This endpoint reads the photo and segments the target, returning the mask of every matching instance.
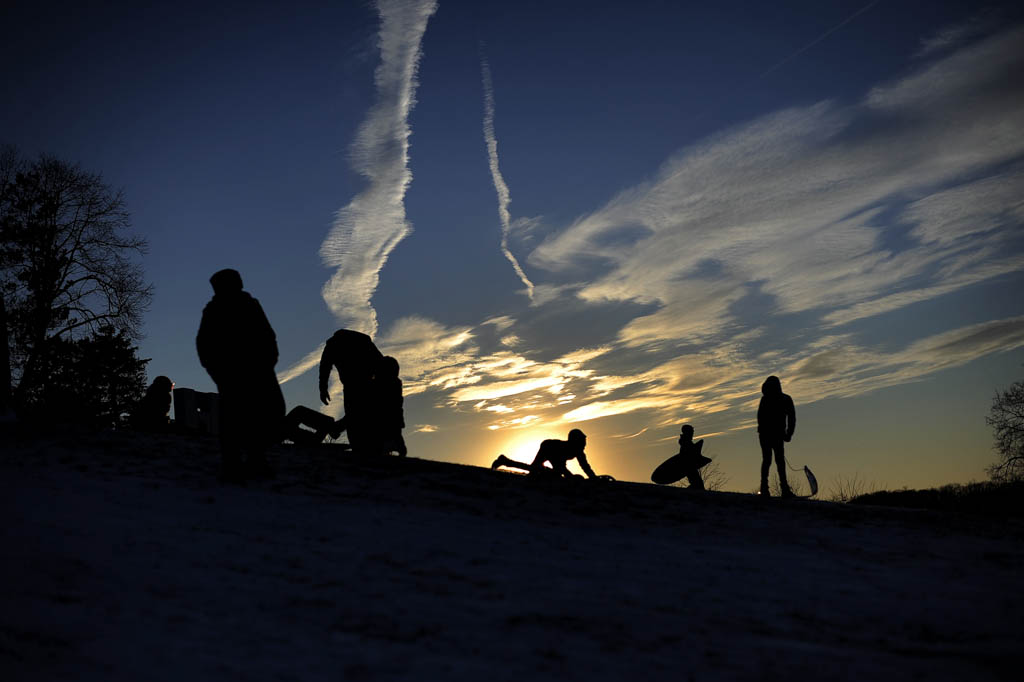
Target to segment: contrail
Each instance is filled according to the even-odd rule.
[[[307,354],[304,358],[285,370],[278,372],[277,377],[280,384],[285,383],[304,374],[318,364],[324,349],[325,343],[321,343],[315,350]]]
[[[416,75],[421,54],[421,43],[428,21],[437,9],[436,0],[380,0],[376,3],[381,19],[379,38],[381,60],[375,72],[376,100],[359,129],[351,150],[352,168],[369,180],[369,186],[338,211],[330,231],[319,251],[324,263],[339,269],[322,288],[323,298],[338,320],[346,326],[375,336],[377,329],[377,315],[370,302],[379,282],[379,274],[393,249],[411,232],[411,225],[406,219],[404,198],[412,177],[408,164],[409,135],[408,116],[415,104]]]
[[[375,72],[376,100],[359,128],[351,150],[352,168],[369,180],[369,186],[338,211],[328,234],[319,251],[325,264],[339,268],[322,289],[323,299],[342,325],[375,336],[377,329],[377,315],[370,302],[379,282],[379,274],[394,247],[412,231],[405,215],[404,196],[413,176],[408,168],[409,129],[408,116],[415,104],[416,74],[421,54],[421,45],[428,21],[437,8],[437,0],[378,0],[376,6],[381,19],[378,40],[381,57]],[[281,384],[302,375],[318,364],[323,344],[277,375]]]
[[[494,130],[494,117],[495,105],[492,81],[489,65],[486,59],[482,59],[481,64],[484,92],[485,113],[483,123],[484,136],[488,152],[490,169],[498,200],[498,210],[502,227],[501,248],[502,252],[512,265],[517,275],[526,287],[528,296],[532,302],[534,295],[534,286],[524,272],[516,258],[509,249],[508,242],[510,230],[510,213],[508,208],[510,201],[510,194],[507,186],[500,171],[497,150],[497,142]]]
[[[805,45],[771,66],[759,75],[759,79],[771,73],[819,43],[832,34],[846,25],[865,12],[869,10],[882,0],[873,0]]]
[[[767,76],[790,62],[827,38],[878,4],[882,0],[872,0],[809,42],[795,50],[755,76],[734,79],[730,87],[724,89],[727,94],[722,97],[718,103],[711,105],[684,119],[684,123],[691,124],[715,113],[727,102],[742,97],[754,82]]]

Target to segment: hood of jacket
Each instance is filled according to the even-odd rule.
[[[777,394],[781,394],[782,392],[781,382],[777,376],[769,376],[762,385],[761,390],[763,395]]]

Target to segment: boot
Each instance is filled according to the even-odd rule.
[[[780,481],[779,479],[781,498],[791,498],[795,497],[788,484],[784,471],[780,471]]]
[[[762,480],[760,488],[760,496],[765,497],[770,497],[770,493],[768,484],[766,480]]]

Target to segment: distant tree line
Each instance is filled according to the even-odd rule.
[[[5,146],[0,149],[0,313],[3,329],[1,409],[14,410],[22,419],[83,422],[103,426],[113,425],[144,393],[146,360],[138,359],[135,343],[141,336],[142,317],[153,295],[137,259],[146,252],[146,241],[130,232],[130,220],[121,192],[111,190],[99,175],[84,171],[76,165],[45,155],[29,161],[15,147]]]

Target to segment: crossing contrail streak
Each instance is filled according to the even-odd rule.
[[[498,200],[498,212],[502,227],[501,246],[502,252],[512,265],[517,275],[527,289],[527,294],[532,302],[534,295],[534,286],[525,273],[508,245],[511,224],[509,211],[510,195],[508,187],[500,171],[494,124],[495,105],[492,80],[488,62],[484,59],[481,64],[484,92],[485,112],[483,122],[483,130],[488,153],[490,170]]]
[[[774,64],[758,76],[758,78],[766,76],[816,45],[876,5],[882,0],[873,0],[861,8],[808,43]]]

